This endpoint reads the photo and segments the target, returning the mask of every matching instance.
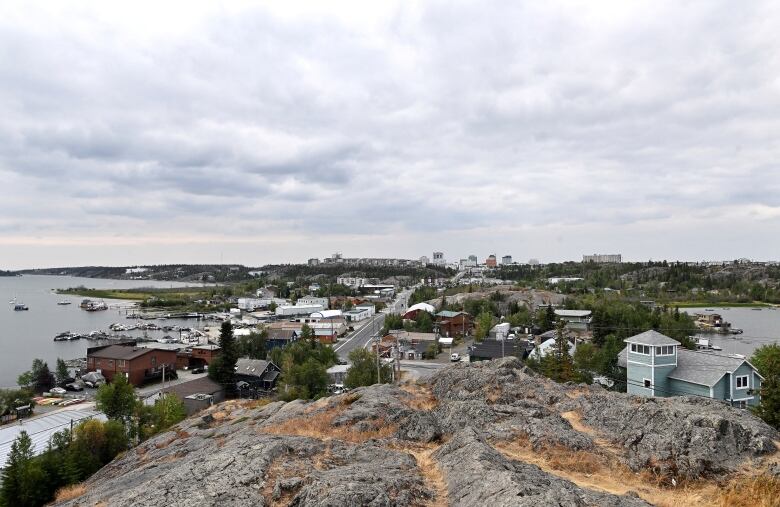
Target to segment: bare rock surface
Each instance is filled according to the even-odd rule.
[[[618,496],[586,489],[548,473],[534,465],[508,459],[488,444],[472,428],[464,428],[432,455],[450,472],[446,480],[450,499],[454,505],[489,505],[494,507],[515,506],[541,507],[574,506],[635,507],[651,505],[641,499],[628,495]]]
[[[633,472],[649,471],[671,477],[695,478],[731,472],[747,460],[773,453],[779,434],[750,414],[707,399],[643,399],[584,385],[560,385],[532,373],[514,358],[499,361],[454,365],[436,372],[426,384],[374,385],[316,401],[274,402],[261,406],[236,400],[219,405],[126,452],[86,482],[84,495],[62,504],[72,506],[202,506],[285,505],[308,506],[529,505],[633,507],[648,504],[633,494],[615,495],[573,483],[549,467],[541,469],[532,458],[553,450],[621,462]],[[516,445],[526,441],[532,455],[502,452],[499,444]]]

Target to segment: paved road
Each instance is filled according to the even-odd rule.
[[[338,353],[339,357],[346,360],[350,352],[357,348],[365,348],[375,334],[381,331],[384,324],[385,314],[381,313],[375,315],[360,328],[355,331],[350,337],[334,346],[334,350]]]
[[[448,364],[438,363],[426,361],[406,360],[400,360],[401,371],[405,373],[404,378],[411,380],[425,379],[441,368],[448,366]]]

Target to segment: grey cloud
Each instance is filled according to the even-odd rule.
[[[609,7],[592,3],[575,8],[560,3],[428,3],[422,6],[397,5],[392,16],[367,20],[315,12],[295,16],[256,6],[232,10],[191,7],[191,26],[174,17],[165,21],[171,30],[123,19],[104,5],[85,6],[86,12],[53,12],[47,3],[28,8],[0,7],[0,173],[8,181],[1,190],[2,234],[10,237],[34,234],[83,234],[83,223],[93,223],[94,233],[164,235],[181,229],[195,234],[296,235],[302,239],[390,231],[395,238],[437,238],[435,242],[462,248],[463,237],[478,237],[490,229],[579,227],[605,239],[604,231],[635,227],[635,237],[652,232],[653,224],[677,223],[694,237],[704,216],[709,220],[748,219],[750,206],[779,207],[780,97],[775,84],[780,49],[770,27],[780,22],[780,9],[770,2],[752,3],[749,7],[724,2],[654,2]],[[376,245],[378,249],[429,250],[434,239],[415,240],[400,248],[398,240]],[[582,243],[562,246],[578,257]],[[690,245],[680,255],[702,255]]]

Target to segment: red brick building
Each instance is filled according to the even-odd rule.
[[[141,386],[144,382],[161,378],[164,366],[167,375],[174,375],[177,361],[177,354],[175,350],[138,347],[134,345],[110,345],[106,346],[89,348],[87,352],[87,371],[99,371],[109,383],[117,373],[126,375],[130,383],[136,386]]]
[[[187,350],[177,352],[177,369],[185,369],[201,367],[210,365],[215,358],[219,355],[220,347],[217,345],[202,345],[194,346]]]

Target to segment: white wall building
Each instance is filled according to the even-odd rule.
[[[506,255],[502,257],[501,264],[504,265],[508,265],[512,264],[512,256],[510,255]]]
[[[582,262],[607,263],[622,263],[622,254],[594,254],[592,255],[583,255],[583,259]]]
[[[359,288],[367,284],[368,284],[368,279],[359,277],[337,277],[336,282],[338,284],[347,286],[353,288]]]
[[[278,316],[288,316],[307,315],[324,310],[322,305],[313,304],[311,305],[283,305],[276,308],[275,314]]]
[[[326,309],[329,307],[329,298],[325,297],[306,296],[298,299],[296,304],[301,305],[320,305]]]

